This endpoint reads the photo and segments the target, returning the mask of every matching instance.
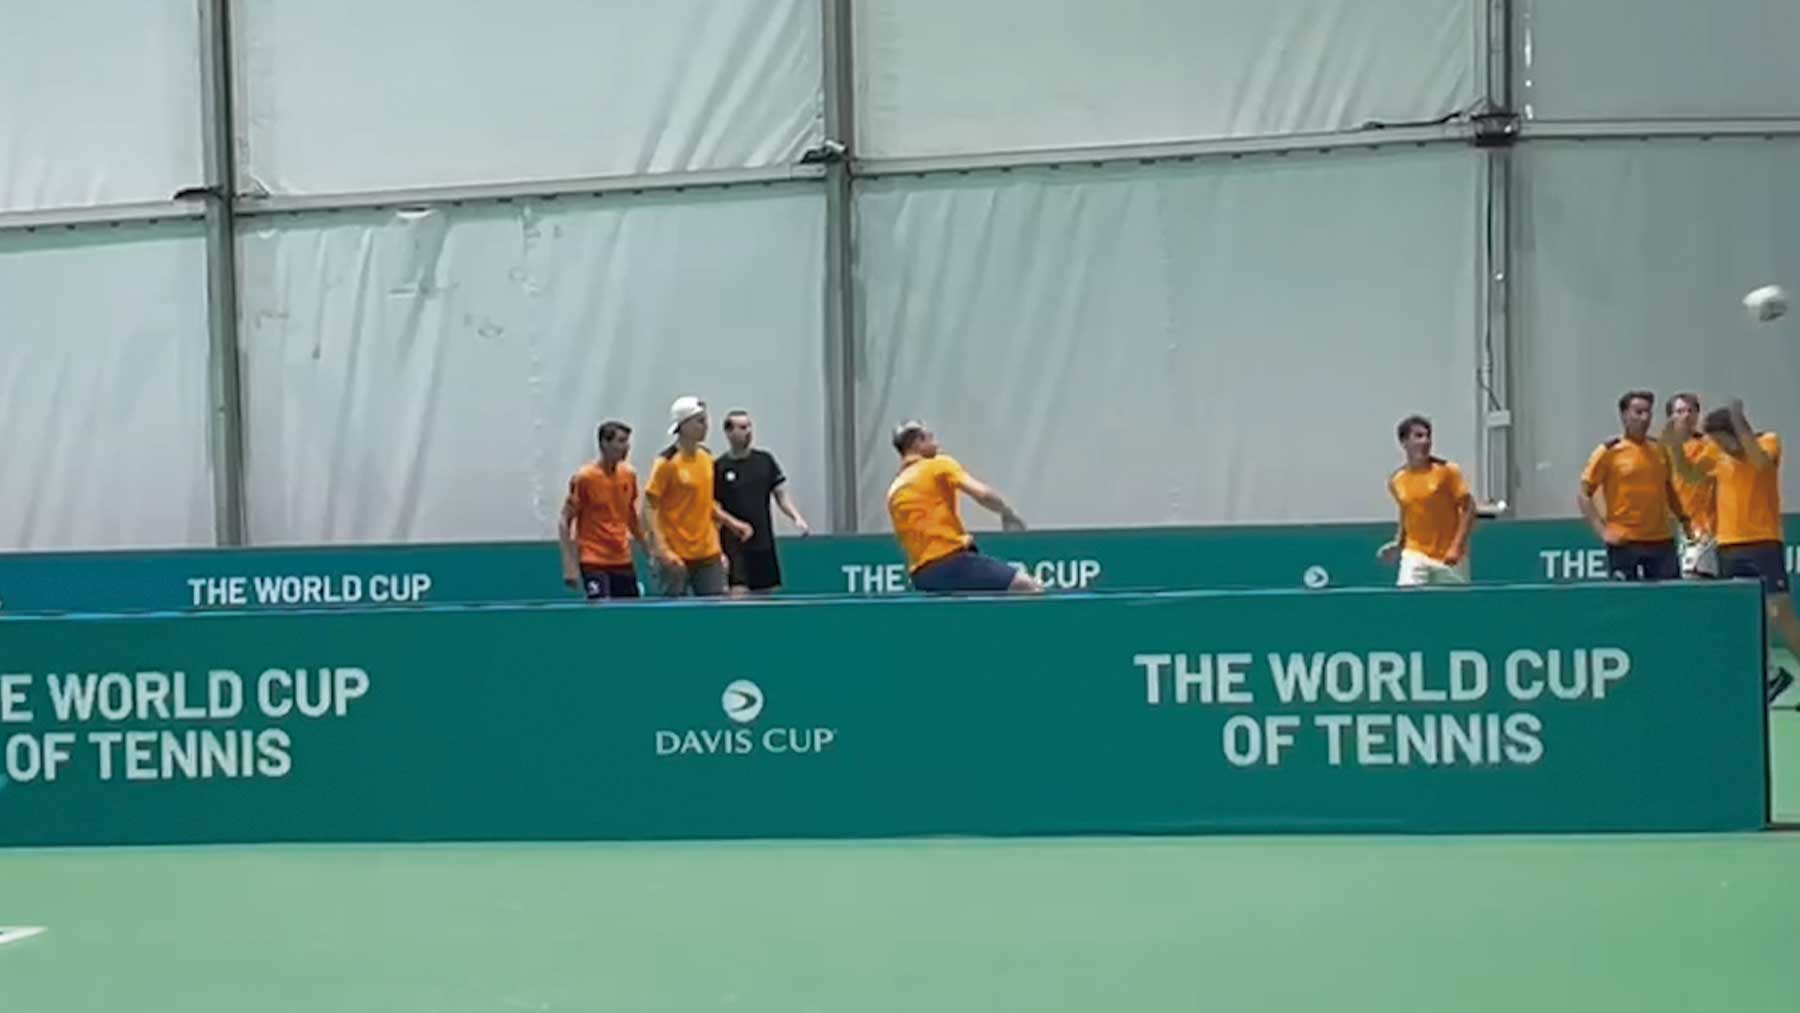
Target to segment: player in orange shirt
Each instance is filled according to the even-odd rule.
[[[725,525],[741,540],[748,541],[753,534],[750,525],[726,512],[714,499],[715,460],[701,444],[709,428],[705,403],[696,397],[684,396],[672,403],[670,430],[676,441],[659,455],[644,493],[646,530],[651,536],[650,545],[661,593],[666,597],[723,595],[726,590],[726,575],[718,526]]]
[[[1430,420],[1415,414],[1399,422],[1397,432],[1407,463],[1391,475],[1387,486],[1399,509],[1399,524],[1394,540],[1381,548],[1380,557],[1386,564],[1398,563],[1398,586],[1469,583],[1468,543],[1476,512],[1474,500],[1457,465],[1432,456],[1433,432]]]
[[[892,443],[902,459],[899,472],[888,489],[887,502],[894,530],[905,554],[912,583],[918,591],[940,593],[970,591],[1038,593],[1043,590],[1041,583],[1004,562],[979,553],[959,517],[958,496],[963,493],[1000,516],[1005,530],[1023,530],[1024,522],[995,490],[974,478],[951,457],[941,454],[936,436],[921,422],[909,421],[896,428]]]
[[[1779,468],[1782,454],[1781,441],[1775,433],[1757,433],[1749,426],[1741,401],[1733,400],[1728,407],[1708,413],[1702,426],[1710,444],[1691,459],[1679,459],[1675,465],[1691,477],[1710,476],[1716,483],[1716,524],[1721,575],[1726,578],[1749,577],[1761,580],[1770,624],[1790,652],[1800,658],[1800,623],[1790,597],[1779,488]],[[1771,703],[1795,681],[1791,674],[1772,665],[1767,694]]]
[[[599,458],[583,466],[572,478],[562,511],[559,533],[565,583],[583,589],[588,600],[640,597],[640,590],[630,549],[631,543],[645,544],[638,516],[639,491],[636,473],[628,461],[631,428],[620,421],[607,421],[598,428]]]
[[[1710,476],[1700,475],[1698,481],[1689,479],[1690,469],[1675,468],[1672,473],[1674,490],[1687,521],[1685,528],[1680,560],[1682,576],[1691,579],[1715,578],[1719,575],[1714,508],[1715,486]],[[1672,460],[1677,454],[1690,461],[1711,446],[1701,431],[1702,407],[1697,394],[1682,392],[1672,396],[1665,404],[1666,423],[1663,438]]]
[[[1577,504],[1582,515],[1605,543],[1609,573],[1616,580],[1673,580],[1680,576],[1679,554],[1676,547],[1674,518],[1681,516],[1679,502],[1671,484],[1671,462],[1665,445],[1647,438],[1656,396],[1650,391],[1629,391],[1618,402],[1623,434],[1595,448],[1582,474]],[[1604,515],[1594,502],[1596,491],[1605,499]]]

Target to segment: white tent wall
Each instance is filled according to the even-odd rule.
[[[9,486],[36,489],[32,503],[0,509],[0,545],[19,547],[165,545],[236,539],[239,511],[257,542],[546,537],[566,472],[587,455],[601,414],[625,416],[646,464],[669,397],[686,390],[756,410],[815,524],[855,510],[859,529],[885,531],[886,429],[901,415],[927,415],[962,455],[1053,525],[1265,522],[1386,517],[1380,486],[1396,416],[1417,409],[1438,420],[1440,445],[1527,516],[1567,515],[1581,456],[1614,425],[1610,404],[1625,385],[1744,395],[1758,424],[1800,431],[1780,402],[1794,381],[1793,323],[1749,329],[1735,300],[1764,281],[1800,285],[1791,181],[1800,177],[1800,65],[1787,56],[1800,8],[1785,0],[1585,0],[1145,0],[1109,5],[1076,0],[668,0],[527,0],[505,8],[405,0],[19,0],[0,12],[0,359],[11,429],[39,437],[5,465]],[[87,512],[93,433],[128,434],[155,503],[124,518]],[[1450,144],[1415,148],[1393,129],[1480,109],[1485,101],[1523,114],[1518,145],[1499,155]],[[831,136],[849,146],[843,164],[796,165]],[[1476,390],[1484,343],[1494,352],[1500,403]],[[170,199],[215,177],[232,181],[222,199]],[[210,403],[242,370],[241,413]],[[1099,478],[1070,482],[1070,460],[1093,461]],[[1511,233],[1488,235],[1490,200]],[[1411,133],[1441,141],[1469,123]]]
[[[1800,439],[1800,325],[1792,316],[1768,325],[1753,323],[1738,302],[1747,290],[1775,280],[1800,281],[1800,139],[1537,142],[1520,150],[1516,258],[1520,339],[1516,352],[1518,508],[1526,516],[1572,516],[1579,473],[1594,445],[1618,433],[1616,400],[1627,389],[1651,389],[1662,399],[1677,391],[1697,391],[1708,409],[1742,396],[1754,425]],[[1785,503],[1800,503],[1800,468],[1783,468]]]
[[[13,0],[0,6],[0,213],[168,200],[178,190],[201,183],[199,15],[194,0]]]
[[[207,340],[203,242],[196,224],[176,223],[54,233],[0,233],[0,431],[6,432],[9,450],[0,460],[0,545],[18,549],[165,547],[211,544],[214,530],[208,446]]]
[[[1793,54],[1794,39],[1800,38],[1800,4],[1790,0],[1710,0],[1700,3],[1677,0],[1515,0],[1515,91],[1520,111],[1532,120],[1595,121],[1800,117],[1800,62]]]
[[[412,187],[644,174],[775,165],[793,162],[823,137],[820,0],[520,0],[506,4],[403,0],[239,0],[235,25],[241,184],[250,191],[277,194],[345,193]]]
[[[854,0],[859,152],[869,159],[1350,130],[1367,123],[1435,120],[1471,106],[1480,94],[1479,60],[1485,5],[1474,0],[1240,0],[1140,0],[1126,4],[1083,0]]]
[[[453,208],[254,217],[241,237],[244,381],[249,528],[253,542],[435,541],[552,538],[569,475],[594,454],[597,423],[615,417],[635,426],[633,461],[647,482],[672,398],[691,393],[707,399],[717,420],[731,407],[753,411],[762,443],[783,461],[802,511],[826,527],[822,317],[823,197],[814,186],[735,188],[709,194],[573,199]]]
[[[1395,461],[1394,424],[1415,410],[1434,417],[1440,450],[1474,465],[1476,249],[1482,158],[1465,148],[1253,158],[1106,170],[1036,170],[879,181],[862,186],[858,202],[866,333],[858,392],[859,516],[870,529],[885,525],[884,493],[896,463],[887,435],[902,418],[920,415],[936,427],[950,454],[1006,491],[1041,527],[1386,519],[1393,511],[1383,483]]]

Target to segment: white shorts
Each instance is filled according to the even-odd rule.
[[[1683,540],[1680,556],[1681,562],[1681,573],[1684,578],[1716,578],[1720,572],[1716,538],[1709,536],[1691,541]]]
[[[1453,567],[1414,550],[1403,550],[1399,561],[1397,585],[1403,587],[1439,585],[1461,585],[1470,583],[1469,564],[1466,558]]]

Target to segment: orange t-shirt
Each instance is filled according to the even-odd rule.
[[[1633,441],[1620,437],[1608,441],[1593,452],[1581,477],[1581,491],[1589,496],[1598,487],[1605,498],[1605,524],[1623,540],[1634,542],[1658,542],[1671,540],[1674,535],[1670,514],[1674,496],[1670,482],[1671,466],[1662,444],[1650,441]]]
[[[721,543],[714,515],[714,458],[703,448],[697,448],[689,455],[672,448],[658,456],[646,492],[652,500],[659,531],[669,552],[687,563],[703,563],[721,556]]]
[[[1746,460],[1727,453],[1711,440],[1695,461],[1695,466],[1710,474],[1716,482],[1716,509],[1718,541],[1721,546],[1765,542],[1783,542],[1783,530],[1779,488],[1780,440],[1775,433],[1760,433],[1755,439],[1771,461],[1770,467],[1759,469]]]
[[[1442,563],[1456,546],[1460,522],[1460,508],[1469,493],[1459,466],[1433,457],[1426,468],[1417,470],[1404,466],[1394,472],[1388,483],[1390,493],[1399,506],[1405,539],[1404,547]]]
[[[956,460],[944,455],[929,458],[915,458],[906,461],[888,489],[887,503],[894,531],[907,558],[909,572],[916,572],[925,566],[967,548],[973,541],[961,522],[958,507],[959,485],[967,474]]]
[[[1715,504],[1716,482],[1710,475],[1698,482],[1690,481],[1677,470],[1671,476],[1676,494],[1695,534],[1703,537],[1717,532]],[[1699,468],[1699,461],[1711,443],[1703,437],[1695,436],[1683,443],[1683,454]]]
[[[566,512],[574,517],[581,567],[616,568],[631,566],[630,537],[639,534],[638,503],[639,490],[636,473],[629,463],[621,461],[610,474],[597,462],[589,462],[571,478]]]

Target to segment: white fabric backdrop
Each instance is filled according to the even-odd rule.
[[[1378,5],[1347,0],[1140,0],[1126,4],[1089,0],[856,0],[855,21],[860,154],[871,158],[1352,129],[1371,119],[1398,121],[1436,118],[1471,104],[1478,96],[1477,32],[1485,23],[1478,0],[1386,0]]]
[[[520,0],[514,3],[444,3],[437,0],[241,0],[237,14],[241,172],[245,184],[277,193],[327,193],[444,184],[551,179],[792,163],[823,135],[819,0]]]
[[[1800,5],[1791,0],[1571,0],[1518,0],[1515,66],[1520,110],[1537,119],[1646,119],[1777,116],[1800,117],[1800,63],[1793,51],[1800,34]]]
[[[49,233],[0,233],[0,426],[10,447],[0,461],[0,545],[7,549],[108,548],[213,544],[214,524],[208,445],[208,353],[203,239],[196,225],[175,224]]]
[[[633,460],[646,480],[654,454],[666,444],[667,405],[678,394],[697,393],[722,413],[740,405],[756,413],[761,442],[780,458],[807,518],[827,530],[823,437],[823,198],[814,188],[791,186],[660,197],[566,200],[409,213],[366,213],[255,219],[241,242],[249,528],[256,543],[551,538],[569,474],[595,453],[595,425],[619,417],[635,427]]]
[[[860,518],[868,530],[886,526],[884,494],[897,460],[887,438],[893,424],[915,414],[936,425],[950,453],[1003,489],[1040,527],[1384,519],[1394,512],[1383,482],[1398,460],[1393,424],[1415,410],[1435,419],[1440,450],[1474,470],[1476,230],[1482,159],[1466,149],[1225,161],[1116,170],[1038,170],[874,182],[860,190],[861,256],[868,339],[859,361]]]
[[[0,5],[0,212],[167,200],[178,190],[203,182],[198,10],[195,0],[12,0]]]
[[[1519,149],[1517,376],[1517,503],[1526,516],[1572,516],[1579,471],[1595,444],[1618,433],[1616,400],[1626,389],[1653,389],[1661,399],[1681,389],[1697,391],[1709,410],[1733,395],[1745,398],[1752,423],[1800,441],[1800,318],[1791,316],[1769,325],[1752,324],[1739,301],[1747,291],[1773,281],[1800,290],[1800,207],[1794,184],[1800,177],[1800,141],[1537,142]],[[1800,470],[1791,462],[1783,468],[1785,506],[1800,506]]]

